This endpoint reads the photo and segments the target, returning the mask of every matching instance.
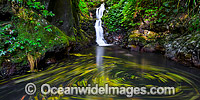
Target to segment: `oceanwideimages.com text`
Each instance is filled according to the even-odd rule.
[[[128,97],[133,97],[135,95],[174,95],[175,93],[175,88],[173,87],[153,87],[149,88],[145,87],[112,87],[107,84],[103,85],[105,86],[100,86],[97,84],[93,86],[89,84],[88,85],[87,87],[53,87],[48,84],[43,84],[40,89],[40,92],[44,95],[52,94],[55,95],[90,95],[126,95]],[[36,88],[35,84],[31,83],[30,83],[25,86],[25,91],[28,95],[32,95],[36,92]]]

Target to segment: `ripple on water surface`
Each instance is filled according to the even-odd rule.
[[[97,100],[106,99],[129,99],[144,100],[148,99],[152,100],[159,99],[163,99],[167,100],[172,99],[177,100],[181,99],[186,100],[194,100],[199,99],[200,84],[200,80],[199,76],[189,72],[176,68],[176,65],[171,64],[170,67],[164,67],[167,65],[161,65],[157,66],[154,64],[144,62],[150,62],[149,58],[140,54],[136,55],[128,53],[128,51],[114,47],[97,47],[95,48],[90,48],[79,53],[70,54],[72,55],[68,59],[64,59],[58,63],[53,65],[49,66],[47,70],[41,72],[15,77],[9,80],[7,84],[0,87],[0,99],[10,98],[11,100],[16,99],[32,99],[39,100],[43,98],[47,98],[51,100],[62,99],[99,99]],[[25,94],[24,89],[25,85],[30,82],[33,82],[38,87],[37,90],[40,90],[40,86],[45,83],[55,86],[59,87],[60,86],[64,87],[69,86],[88,86],[88,84],[94,85],[97,84],[100,86],[104,86],[107,82],[110,86],[114,86],[121,87],[119,86],[132,87],[148,87],[146,88],[155,87],[175,87],[176,95],[136,95],[131,98],[128,98],[124,95],[93,95],[71,96],[61,95],[57,96],[49,95],[42,95],[39,91],[33,96],[29,96]],[[1,84],[5,84],[6,80],[1,80]],[[154,57],[156,56],[163,58],[157,55],[153,55]],[[138,61],[139,58],[142,61]]]

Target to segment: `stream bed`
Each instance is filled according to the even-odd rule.
[[[172,100],[196,100],[200,99],[200,70],[195,68],[186,67],[182,65],[167,59],[163,56],[158,54],[150,53],[131,52],[125,49],[116,46],[108,47],[104,47],[94,46],[84,50],[80,52],[70,54],[70,56],[58,62],[47,67],[47,69],[41,72],[33,73],[30,74],[13,76],[12,78],[8,79],[0,80],[0,100],[46,100],[44,99],[53,100],[66,100],[70,99],[75,100],[79,99],[94,100],[111,100],[115,99],[120,100],[128,99],[141,100]],[[120,87],[159,87],[175,87],[175,94],[173,95],[134,95],[129,98],[125,95],[57,95],[59,94],[54,95],[52,94],[42,95],[40,91],[40,87],[44,84],[48,84],[53,87],[54,86],[56,87],[85,86],[98,84],[99,86],[103,86],[107,83],[109,86]],[[33,83],[37,86],[37,91],[32,96],[25,94],[25,87],[27,83]]]

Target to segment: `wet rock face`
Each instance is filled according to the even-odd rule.
[[[91,18],[96,18],[96,8],[91,8],[89,9],[90,15],[91,16],[93,17]]]
[[[11,20],[11,19],[13,12],[9,4],[7,4],[9,3],[5,1],[7,0],[0,0],[0,21],[7,21]]]
[[[12,16],[10,13],[6,12],[7,13],[1,13],[0,11],[0,17],[1,15],[0,20],[1,21],[10,21]]]
[[[8,60],[6,60],[6,61],[2,63],[2,67],[0,71],[0,79],[3,78],[5,78],[14,74],[16,74],[14,73],[18,70],[16,70],[16,66],[13,64]]]
[[[60,29],[66,33],[68,35],[70,35],[71,32],[72,34],[73,28],[75,25],[75,20],[73,16],[72,3],[72,1],[70,0],[50,0],[48,8],[48,10],[53,12],[55,15],[53,18],[49,18],[49,21],[53,23],[55,25]]]

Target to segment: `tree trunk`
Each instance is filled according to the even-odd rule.
[[[68,35],[72,35],[73,31],[73,27],[76,27],[76,23],[78,19],[76,19],[74,18],[73,7],[75,5],[73,5],[71,0],[50,0],[48,10],[53,12],[56,15],[52,18],[48,18],[49,21],[51,22],[63,31]]]

